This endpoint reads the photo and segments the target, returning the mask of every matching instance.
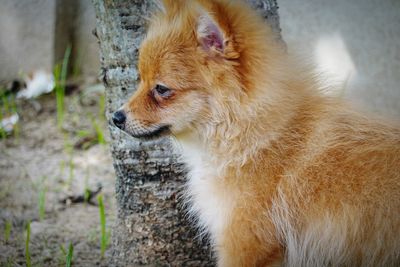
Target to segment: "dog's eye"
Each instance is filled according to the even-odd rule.
[[[172,90],[170,89],[165,86],[158,84],[154,89],[155,93],[164,98],[168,98],[169,97],[172,95]]]

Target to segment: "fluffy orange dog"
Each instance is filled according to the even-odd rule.
[[[328,98],[320,93],[314,79],[286,54],[265,22],[245,4],[239,1],[217,0],[165,0],[159,13],[153,18],[146,38],[141,46],[139,67],[141,81],[137,91],[124,108],[114,114],[114,123],[135,137],[151,137],[170,132],[176,139],[189,170],[187,194],[191,204],[191,212],[197,216],[199,224],[209,235],[217,256],[218,266],[400,266],[400,129],[355,113],[339,100]]]

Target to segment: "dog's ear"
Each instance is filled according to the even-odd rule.
[[[214,19],[206,11],[202,11],[198,17],[197,26],[197,37],[198,41],[201,46],[206,52],[213,53],[219,53],[223,54],[225,48],[224,39],[224,33],[222,29]]]

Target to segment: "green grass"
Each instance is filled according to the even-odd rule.
[[[10,221],[7,221],[5,224],[4,235],[4,237],[6,244],[9,240],[11,235],[12,225]]]
[[[95,131],[96,132],[96,136],[97,140],[96,141],[100,144],[105,145],[106,143],[103,132],[102,128],[101,128],[95,119],[92,119],[92,124]]]
[[[91,245],[96,246],[94,245],[98,244],[98,233],[97,229],[90,229],[86,234],[87,240]]]
[[[9,112],[10,108],[10,103],[9,98],[5,95],[3,95],[2,98],[2,103],[4,111],[5,112]]]
[[[90,190],[86,187],[84,191],[84,202],[87,203],[89,202],[90,192]]]
[[[62,254],[63,258],[66,257],[67,253],[63,245],[61,244],[59,245],[60,249],[60,250]]]
[[[100,239],[101,257],[104,258],[105,251],[107,247],[108,239],[108,237],[106,231],[106,223],[105,210],[103,200],[103,196],[101,193],[98,197],[98,198],[100,217],[101,234]]]
[[[55,86],[56,99],[57,107],[57,124],[60,129],[61,129],[63,124],[64,118],[65,109],[64,104],[65,90],[66,82],[68,71],[68,66],[71,53],[71,46],[69,45],[65,51],[63,60],[61,64],[57,64],[54,68]]]
[[[107,143],[105,139],[102,127],[100,125],[96,119],[92,114],[88,113],[87,116],[91,122],[92,123],[92,127],[95,133],[95,142],[102,145],[108,144]],[[80,133],[81,135],[86,134],[90,137],[91,133],[86,131],[81,131]],[[104,115],[103,116],[104,118]]]
[[[72,77],[79,77],[82,73],[82,68],[81,70],[82,62],[82,51],[83,50],[79,49],[78,50],[76,53],[76,58],[75,56],[72,68]]]
[[[99,144],[103,145],[107,144],[107,142],[104,136],[104,133],[102,128],[99,123],[94,117],[89,114],[86,116],[88,116],[90,120],[92,125],[92,129],[90,131],[86,130],[81,130],[77,132],[77,136],[81,138],[88,138],[88,140],[83,144],[82,148],[85,149],[95,144]]]
[[[87,137],[91,135],[91,132],[88,130],[80,130],[77,132],[77,136],[83,138]]]
[[[2,96],[1,101],[0,118],[0,122],[7,116],[8,112],[8,101],[6,97],[4,96]],[[7,137],[7,134],[5,130],[4,131],[2,127],[0,127],[0,137],[3,139]]]
[[[63,159],[60,163],[60,177],[63,177],[65,168],[65,162]]]
[[[31,261],[31,257],[29,248],[30,238],[31,229],[30,226],[30,222],[28,222],[26,228],[26,232],[25,249],[25,255],[26,265],[27,267],[31,267],[32,266]]]
[[[62,244],[58,247],[60,247],[61,255],[62,253],[62,258],[60,258],[60,264],[58,265],[63,265],[64,261],[66,267],[70,267],[72,266],[73,254],[74,249],[72,243],[70,243],[68,247],[68,252],[67,252]]]
[[[45,176],[43,176],[41,180],[38,184],[37,187],[39,192],[38,193],[38,205],[39,217],[40,221],[43,221],[45,218],[45,214],[46,208],[45,210],[46,204],[46,196],[47,190],[46,183],[47,177]]]
[[[45,210],[46,192],[46,188],[42,188],[39,193],[39,215],[40,221],[43,221],[45,218]]]
[[[75,166],[74,164],[72,155],[70,156],[69,165],[69,170],[68,185],[71,186],[74,179],[74,170]]]
[[[69,245],[69,247],[68,252],[66,256],[66,267],[70,267],[72,266],[73,252],[73,246],[71,242]]]
[[[61,66],[60,64],[56,64],[53,71],[55,80],[55,90],[56,98],[57,118],[57,124],[59,128],[61,128],[63,123],[64,113],[64,105],[65,87],[60,80],[61,80]]]
[[[15,96],[11,94],[7,95],[3,94],[0,100],[1,104],[0,109],[0,121],[1,121],[5,118],[10,116],[14,114],[18,114],[17,112],[18,110],[16,101]],[[20,131],[19,125],[19,121],[14,125],[13,132],[13,136],[18,139]],[[0,139],[3,139],[7,137],[8,133],[0,127]]]
[[[90,195],[90,190],[88,185],[89,173],[89,168],[86,169],[85,181],[84,198],[85,203],[88,203]]]
[[[3,139],[5,139],[7,136],[7,134],[5,130],[2,130],[4,129],[0,127],[0,140]],[[0,121],[4,120],[3,119],[3,110],[0,110]]]
[[[17,110],[17,106],[15,97],[13,96],[11,96],[11,110],[13,114],[18,114]],[[14,136],[17,140],[17,141],[19,140],[20,130],[19,122],[17,122],[14,127],[14,132],[13,130]]]
[[[61,244],[59,245],[60,251],[61,252],[58,259],[59,264],[57,265],[59,266],[63,266],[65,264],[66,260],[67,253],[65,247],[64,248],[63,244]]]
[[[7,259],[6,267],[9,267],[16,266],[14,261],[13,258],[10,257],[8,258]]]

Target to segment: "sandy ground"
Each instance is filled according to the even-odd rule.
[[[93,119],[98,124],[103,133],[107,136],[106,123],[100,114],[98,93],[85,94],[79,91],[66,98],[66,113],[63,131],[57,128],[55,99],[54,95],[43,96],[36,100],[42,108],[38,111],[34,107],[38,105],[27,101],[17,102],[20,117],[19,134],[0,140],[0,266],[25,266],[25,246],[27,222],[31,222],[31,235],[29,245],[32,262],[32,266],[65,266],[65,255],[61,247],[66,249],[71,242],[74,248],[73,259],[73,266],[107,266],[107,252],[105,258],[101,258],[100,245],[100,218],[96,195],[91,204],[83,202],[70,203],[73,197],[83,196],[86,189],[94,191],[100,186],[105,205],[107,226],[107,232],[113,223],[115,215],[114,184],[114,174],[108,145],[102,145],[97,142],[88,149],[74,148],[84,139],[82,131],[94,133]],[[45,191],[45,219],[39,220],[39,197]],[[6,223],[12,225],[10,237],[6,242]]]

